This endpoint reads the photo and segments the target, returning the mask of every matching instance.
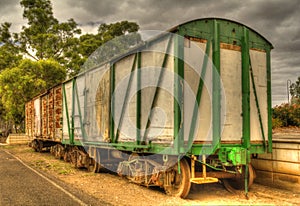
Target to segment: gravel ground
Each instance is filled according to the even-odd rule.
[[[148,188],[131,183],[127,180],[114,174],[104,173],[97,173],[99,174],[90,173],[85,170],[74,169],[69,163],[56,159],[48,153],[35,153],[30,147],[23,145],[18,146],[1,146],[21,159],[27,164],[35,169],[47,174],[58,180],[63,182],[70,187],[76,190],[85,192],[94,198],[99,200],[98,205],[103,205],[104,202],[114,205],[300,205],[300,189],[297,191],[290,191],[287,189],[279,189],[254,183],[249,192],[249,199],[247,200],[242,192],[235,194],[230,193],[220,184],[194,185],[187,199],[172,197],[165,195],[163,190],[156,188]]]

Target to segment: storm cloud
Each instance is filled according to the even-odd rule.
[[[232,1],[224,0],[217,1],[205,0],[162,0],[158,1],[150,0],[129,0],[125,1],[121,0],[108,1],[100,0],[79,0],[75,1],[71,0],[52,0],[54,15],[61,21],[65,21],[70,18],[74,18],[78,23],[84,32],[95,32],[100,23],[109,23],[123,20],[136,21],[140,26],[142,30],[154,29],[155,30],[166,30],[174,26],[187,21],[199,18],[210,17],[217,17],[231,19],[242,23],[252,28],[265,37],[275,46],[272,52],[272,89],[273,105],[277,105],[287,101],[287,79],[295,82],[300,73],[300,60],[299,56],[300,48],[300,5],[298,0],[274,0],[270,1],[254,0],[245,1],[231,0]],[[0,0],[1,24],[5,21],[14,23],[12,29],[18,31],[26,23],[22,18],[22,9],[19,4],[19,0]]]

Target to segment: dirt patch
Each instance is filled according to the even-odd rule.
[[[33,168],[40,170],[61,180],[72,187],[77,188],[79,192],[84,191],[94,197],[105,202],[109,202],[113,205],[231,205],[243,204],[258,205],[272,204],[279,205],[298,205],[300,201],[300,192],[292,192],[287,190],[272,188],[255,183],[249,192],[249,200],[246,199],[243,192],[235,194],[230,193],[220,184],[194,185],[187,199],[167,196],[162,189],[154,188],[148,188],[131,183],[126,179],[120,177],[114,174],[106,173],[90,173],[85,170],[74,169],[70,164],[63,161],[55,159],[50,153],[37,153],[27,146],[23,145],[19,146],[1,146],[17,156]]]

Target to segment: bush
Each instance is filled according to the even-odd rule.
[[[300,127],[300,104],[282,104],[282,105],[274,107],[273,110],[273,116],[272,118],[273,128],[279,127],[283,127],[294,126]]]
[[[272,128],[275,129],[273,128],[278,128],[283,126],[283,123],[281,119],[279,118],[272,118]]]

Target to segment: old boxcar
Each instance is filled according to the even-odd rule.
[[[255,175],[251,165],[251,155],[272,152],[271,111],[271,70],[270,59],[271,43],[256,31],[238,22],[216,18],[206,18],[183,23],[150,39],[120,55],[89,69],[51,89],[26,104],[26,131],[33,139],[34,149],[41,150],[45,147],[51,147],[51,152],[56,156],[72,163],[78,167],[84,167],[96,172],[106,168],[128,177],[131,181],[148,186],[161,186],[168,194],[184,197],[188,195],[192,183],[201,184],[216,182],[220,179],[235,188],[245,188],[246,194]]]

